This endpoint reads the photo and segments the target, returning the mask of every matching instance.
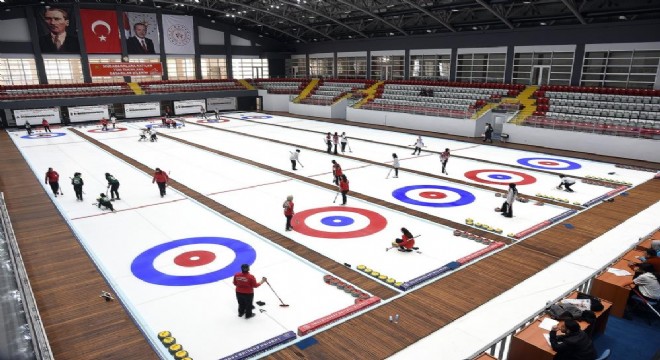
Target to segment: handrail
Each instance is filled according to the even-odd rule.
[[[508,356],[508,349],[512,337],[532,323],[546,311],[544,307],[512,328],[502,336],[483,347],[468,358],[473,360],[485,352],[495,357],[500,360],[507,360]],[[613,261],[608,263],[591,274],[585,280],[575,287],[569,290],[553,300],[548,302],[547,305],[555,303],[562,299],[575,290],[585,293],[589,293],[594,279],[612,265],[619,261],[619,257]],[[635,248],[637,245],[650,237],[660,229],[660,227],[658,227],[644,237],[640,238],[639,242],[624,251],[621,255]]]
[[[35,358],[41,360],[53,360],[53,355],[46,334],[29,281],[22,257],[18,246],[5,202],[4,193],[0,193],[0,220],[2,231],[5,236],[13,270],[16,279],[16,283],[22,299],[22,306],[25,312],[27,322],[31,335],[32,348],[35,354]]]

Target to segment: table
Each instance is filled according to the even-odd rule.
[[[556,353],[545,339],[544,335],[550,332],[539,327],[540,323],[549,316],[544,315],[515,335],[511,340],[508,356],[508,360],[552,360]],[[601,300],[605,308],[601,311],[595,312],[597,318],[591,329],[587,322],[579,321],[581,329],[591,334],[600,333],[604,332],[612,305],[609,301]],[[577,298],[577,292],[573,292],[566,298]]]
[[[612,316],[623,317],[626,305],[631,289],[622,286],[631,282],[633,277],[633,271],[628,265],[628,260],[623,259],[611,266],[611,267],[619,269],[626,270],[632,274],[628,276],[617,276],[606,271],[594,279],[591,290],[591,295],[604,299],[612,303],[612,306],[610,312]]]
[[[636,257],[645,257],[647,251],[643,250],[634,249],[627,252],[622,258],[624,260],[631,261],[635,263],[640,263],[641,261]]]

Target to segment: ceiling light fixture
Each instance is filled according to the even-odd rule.
[[[545,22],[540,22],[540,25],[543,26],[547,25],[547,23]]]

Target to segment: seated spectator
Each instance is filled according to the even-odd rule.
[[[660,255],[660,240],[652,240],[651,245],[651,249],[655,250],[657,255]]]
[[[660,283],[658,279],[660,279],[660,274],[654,271],[653,265],[646,263],[642,263],[638,265],[638,271],[632,281],[624,286],[627,287],[636,286],[636,290],[647,300],[655,301],[660,300]]]
[[[581,330],[579,323],[574,320],[568,319],[562,324],[553,327],[550,333],[550,342],[552,349],[557,352],[553,360],[595,360],[597,356],[594,346],[590,338],[585,332]],[[563,334],[557,335],[558,330]]]
[[[636,257],[642,262],[638,263],[629,262],[629,266],[633,269],[644,263],[651,264],[653,267],[653,272],[660,273],[660,257],[657,256],[657,251],[652,248],[646,250],[646,253],[644,257]]]

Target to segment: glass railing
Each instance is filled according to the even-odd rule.
[[[607,135],[639,138],[654,139],[660,139],[660,120],[655,124],[651,122],[640,123],[636,122],[616,121],[612,122],[594,121],[586,119],[584,120],[572,120],[544,117],[546,116],[531,116],[519,125],[557,130],[563,130],[602,134]]]
[[[382,111],[406,113],[413,114],[437,117],[446,117],[462,119],[470,118],[475,114],[475,110],[471,109],[465,110],[459,110],[436,108],[420,106],[387,104],[368,103],[361,106],[360,109]]]

